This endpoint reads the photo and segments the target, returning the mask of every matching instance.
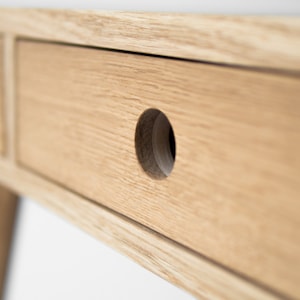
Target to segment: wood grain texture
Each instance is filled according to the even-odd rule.
[[[190,14],[142,13],[81,11],[22,9],[8,9],[0,8],[0,31],[12,33],[16,35],[40,39],[123,50],[169,56],[228,64],[269,68],[276,68],[300,71],[300,18],[293,17],[239,16],[214,16]]]
[[[3,53],[3,38],[4,37],[0,36],[0,154],[3,154],[4,152],[4,114],[3,109],[4,109],[3,105],[4,87],[3,80],[4,80],[3,66],[3,62],[4,58]]]
[[[9,33],[4,35],[3,42],[4,61],[3,74],[3,82],[5,87],[4,92],[4,102],[3,100],[4,108],[4,122],[5,152],[5,156],[13,162],[15,162],[15,143],[16,145],[15,136],[15,99],[15,40],[15,36]]]
[[[0,185],[0,299],[3,299],[3,295],[7,266],[9,255],[11,243],[13,228],[14,223],[17,205],[17,196],[13,193]]]
[[[18,158],[20,163],[71,189],[121,213],[210,258],[249,277],[292,296],[300,295],[300,236],[298,232],[300,217],[299,199],[300,195],[300,88],[299,79],[180,61],[60,45],[19,41],[17,50],[18,70]],[[177,152],[175,166],[171,176],[164,180],[154,180],[148,177],[140,167],[135,154],[134,136],[136,123],[141,113],[151,107],[159,108],[167,115],[175,132]]]
[[[218,266],[201,256],[135,222],[108,209],[81,197],[34,174],[0,158],[0,182],[18,193],[34,199],[67,219],[90,234],[125,254],[144,267],[176,285],[185,289],[200,299],[238,299],[280,299],[281,297],[270,292]]]

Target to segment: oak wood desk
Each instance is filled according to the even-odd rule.
[[[176,14],[0,9],[0,16],[0,181],[1,187],[0,216],[0,279],[3,284],[17,199],[15,195],[26,195],[40,202],[102,241],[124,253],[146,268],[202,299],[271,299],[300,297],[300,80],[300,19],[288,17],[205,16],[189,14]]]

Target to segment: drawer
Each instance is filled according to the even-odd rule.
[[[3,103],[4,91],[3,87],[4,85],[3,80],[4,82],[3,64],[4,60],[3,45],[3,39],[0,35],[0,155],[4,153],[4,120]]]
[[[19,40],[17,44],[18,163],[88,198],[146,226],[232,269],[268,286],[279,286],[283,292],[299,294],[300,236],[298,232],[300,219],[300,83],[298,78],[186,61],[63,45]],[[172,160],[175,155],[175,162],[172,169]]]

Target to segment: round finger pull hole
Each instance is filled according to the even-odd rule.
[[[164,113],[156,109],[147,109],[140,117],[136,126],[135,139],[135,145],[137,157],[142,168],[151,178],[162,179],[170,175],[174,165],[176,154],[176,143],[173,129],[168,119]]]

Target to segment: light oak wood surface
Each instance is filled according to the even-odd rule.
[[[84,230],[93,236],[128,256],[141,265],[165,279],[185,289],[200,299],[238,299],[254,299],[282,299],[281,295],[275,294],[217,265],[206,258],[143,226],[111,210],[86,199],[35,174],[17,166],[6,160],[0,158],[0,182],[17,193],[34,199]]]
[[[3,54],[3,38],[4,37],[0,36],[0,154],[3,154],[4,150],[4,120],[3,103],[4,89],[3,78],[4,80],[3,66],[4,57]]]
[[[216,16],[192,14],[144,13],[112,12],[27,9],[8,9],[0,8],[0,31],[33,38],[123,50],[206,61],[218,63],[267,68],[294,70],[300,71],[300,17],[240,16]]]
[[[16,212],[17,204],[17,199],[16,195],[2,186],[0,186],[0,299],[4,299],[3,297],[6,272],[8,266],[9,256],[11,245],[12,235]]]
[[[172,239],[260,283],[291,296],[300,295],[300,237],[298,230],[300,223],[300,159],[300,83],[298,78],[294,78],[202,64],[107,51],[19,40],[17,47],[18,159],[21,164],[70,189],[135,220]],[[175,132],[177,151],[175,166],[171,176],[164,180],[154,180],[147,176],[140,167],[135,154],[134,136],[136,123],[141,113],[151,107],[159,108],[167,115]]]
[[[4,72],[3,81],[5,87],[4,92],[4,126],[5,148],[5,156],[14,163],[15,161],[15,146],[16,142],[15,137],[15,126],[16,120],[15,116],[16,112],[15,103],[15,41],[16,37],[12,34],[5,34],[3,39],[4,45],[3,49],[5,58],[3,72]]]

